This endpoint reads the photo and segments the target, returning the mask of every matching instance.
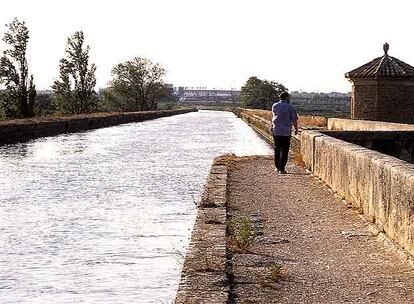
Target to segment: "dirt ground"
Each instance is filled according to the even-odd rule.
[[[329,189],[301,168],[290,163],[287,168],[289,175],[280,175],[273,171],[273,161],[268,156],[235,161],[231,167],[228,178],[228,220],[234,223],[237,231],[237,223],[247,216],[251,223],[250,230],[253,241],[243,250],[235,248],[229,241],[231,263],[230,267],[231,277],[231,303],[414,303],[414,269],[409,263],[402,260],[395,251],[385,246],[368,228],[367,223],[363,221],[356,211],[336,197]]]

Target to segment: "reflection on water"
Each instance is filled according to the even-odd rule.
[[[245,124],[231,113],[206,111],[73,134],[68,134],[36,140],[31,142],[0,147],[0,298],[2,303],[171,303],[177,288],[182,260],[179,253],[185,252],[196,212],[194,202],[199,197],[213,158],[224,153],[234,152],[239,155],[270,154],[270,147]]]

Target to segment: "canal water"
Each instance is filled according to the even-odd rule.
[[[162,303],[172,303],[178,284],[183,260],[196,214],[195,203],[199,198],[214,157],[227,153],[239,155],[270,154],[272,149],[243,122],[228,112],[201,111],[161,119],[39,139],[29,142],[0,147],[0,303],[7,303]]]

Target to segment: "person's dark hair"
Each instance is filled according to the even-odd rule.
[[[283,100],[284,100],[290,96],[291,95],[287,92],[282,92],[280,95],[280,99]]]

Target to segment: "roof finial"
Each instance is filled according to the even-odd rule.
[[[388,55],[389,45],[386,41],[383,46],[383,48],[385,55]]]

